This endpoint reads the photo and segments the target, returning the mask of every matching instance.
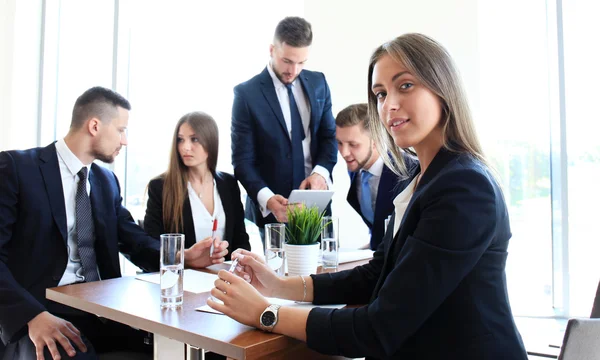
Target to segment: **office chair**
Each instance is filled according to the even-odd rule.
[[[569,319],[558,360],[600,360],[600,341],[597,340],[600,338],[600,319]]]
[[[598,286],[593,305],[592,310],[590,316],[590,318],[594,319],[595,318],[600,318],[600,281],[598,285]]]

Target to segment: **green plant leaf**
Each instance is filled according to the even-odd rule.
[[[314,206],[310,207],[300,206],[289,206],[287,212],[288,222],[286,228],[286,243],[292,245],[309,245],[317,243],[321,234],[321,232],[324,226],[322,220],[325,212],[319,213],[318,207]]]

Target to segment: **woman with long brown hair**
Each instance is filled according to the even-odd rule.
[[[383,140],[377,142],[390,167],[412,182],[394,200],[395,212],[381,244],[368,264],[347,271],[280,279],[255,255],[245,251],[234,252],[233,257],[240,259],[236,275],[221,270],[211,294],[223,302],[208,301],[209,305],[242,323],[283,334],[305,341],[310,348],[326,354],[384,359],[497,359],[526,360],[527,356],[513,319],[508,298],[505,271],[508,244],[511,234],[507,210],[501,189],[487,164],[475,132],[466,98],[457,72],[449,54],[440,44],[422,34],[406,34],[382,45],[373,52],[368,70],[369,125]],[[282,307],[271,304],[263,295],[322,304],[357,304],[363,306],[341,309]],[[410,173],[404,165],[400,149],[409,149],[417,155],[420,166]]]
[[[227,247],[250,250],[249,238],[244,225],[244,216],[238,184],[233,176],[216,170],[218,155],[218,128],[214,119],[204,112],[193,112],[183,116],[177,124],[174,132],[169,165],[167,171],[150,181],[148,188],[148,198],[144,226],[147,233],[156,238],[165,233],[185,233],[186,258],[193,262],[195,267],[203,267],[222,262],[229,258]],[[216,236],[212,238],[214,228]]]

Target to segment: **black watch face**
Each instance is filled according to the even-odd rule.
[[[271,311],[267,311],[262,314],[261,321],[263,325],[268,327],[273,325],[275,321],[275,314]]]

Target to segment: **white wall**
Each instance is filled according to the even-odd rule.
[[[367,87],[366,75],[369,57],[377,46],[402,34],[412,32],[419,32],[434,38],[449,50],[460,70],[472,104],[478,103],[476,98],[478,83],[478,55],[477,43],[478,23],[477,0],[454,0],[450,1],[430,0],[415,1],[407,0],[383,0],[376,3],[369,3],[361,0],[329,1],[305,0],[305,18],[309,20],[313,26],[314,38],[311,56],[306,67],[324,72],[332,90],[334,113],[352,103],[366,101]]]
[[[478,0],[455,0],[451,1],[431,0],[414,1],[410,0],[383,0],[375,2],[368,2],[360,0],[331,1],[305,0],[305,18],[313,25],[314,37],[311,53],[307,68],[324,72],[331,89],[334,116],[342,109],[350,104],[367,101],[367,71],[369,58],[372,52],[377,46],[402,34],[412,32],[420,32],[432,37],[445,46],[453,57],[463,77],[472,108],[476,110],[478,89],[477,8]],[[345,200],[349,186],[349,182],[344,161],[338,154],[338,163],[334,170],[335,192],[333,207],[333,214],[343,212],[351,215],[345,216],[340,223],[342,247],[354,247],[362,245],[368,241],[368,231],[362,221]]]
[[[0,40],[0,150],[29,148],[37,145],[37,104],[39,84],[39,70],[41,29],[41,18],[42,0],[37,0],[16,2],[18,0],[5,0],[0,2],[0,27],[1,31]]]

